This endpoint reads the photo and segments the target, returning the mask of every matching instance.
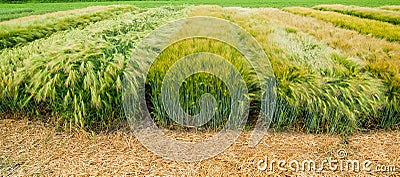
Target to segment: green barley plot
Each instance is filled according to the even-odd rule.
[[[89,9],[85,11],[69,14],[54,14],[57,16],[44,15],[43,14],[44,18],[39,18],[39,17],[32,19],[25,19],[17,20],[10,22],[6,22],[0,23],[1,30],[0,31],[0,50],[5,48],[9,48],[13,47],[17,45],[22,45],[29,42],[42,38],[47,37],[56,32],[73,28],[83,28],[89,24],[103,20],[125,12],[137,10],[135,7],[129,6],[111,6],[98,9],[97,7],[92,10]]]
[[[130,51],[142,37],[159,26],[171,20],[181,17],[184,13],[184,7],[163,7],[146,10],[138,14],[126,13],[109,20],[105,20],[91,25],[81,30],[77,29],[57,33],[48,38],[35,41],[26,46],[13,49],[7,49],[2,52],[0,70],[4,74],[0,76],[1,84],[0,100],[5,106],[2,111],[12,110],[17,111],[31,110],[27,112],[35,114],[35,110],[47,110],[38,114],[50,114],[58,118],[59,123],[68,127],[76,125],[83,127],[89,127],[93,126],[104,127],[111,125],[123,117],[121,97],[122,76],[126,61],[130,58]]]

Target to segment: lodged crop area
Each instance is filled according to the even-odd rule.
[[[309,132],[320,132],[339,133],[380,128],[398,128],[400,123],[400,30],[396,21],[398,12],[394,7],[368,8],[324,5],[312,8],[296,7],[289,7],[281,9],[263,8],[224,8],[217,6],[170,6],[155,8],[138,8],[130,6],[109,6],[83,10],[63,16],[44,15],[39,18],[24,18],[1,22],[4,37],[0,39],[2,46],[0,53],[0,114],[23,113],[47,120],[51,120],[57,125],[67,128],[78,126],[84,128],[105,128],[116,125],[125,118],[122,107],[122,82],[126,65],[134,49],[144,36],[163,24],[181,18],[191,16],[211,16],[225,19],[237,24],[253,35],[267,55],[275,74],[277,86],[277,103],[271,126],[276,129],[297,129]],[[151,67],[146,82],[146,100],[154,120],[161,126],[173,128],[177,125],[165,112],[160,94],[163,79],[170,67],[179,59],[187,55],[198,52],[210,52],[224,57],[239,70],[246,83],[251,103],[250,118],[260,111],[260,100],[258,96],[260,85],[255,78],[254,72],[238,51],[222,42],[215,40],[196,38],[181,41],[170,46],[159,55]],[[179,91],[179,100],[183,110],[190,114],[197,114],[201,108],[199,100],[203,94],[209,93],[217,100],[216,115],[202,128],[215,130],[221,128],[231,112],[230,103],[231,94],[224,83],[216,77],[206,73],[199,73],[186,78]],[[221,72],[228,75],[232,72],[221,67]],[[248,126],[253,125],[250,119]]]
[[[0,23],[2,27],[0,31],[0,49],[8,48],[13,47],[17,45],[22,45],[29,42],[42,38],[47,37],[56,32],[65,30],[70,29],[79,28],[83,28],[92,23],[107,19],[122,13],[132,11],[137,9],[131,6],[97,6],[81,9],[61,12],[57,12],[49,14],[35,16],[31,17],[27,17],[4,22]]]
[[[123,74],[125,64],[130,57],[130,51],[139,41],[145,35],[157,27],[171,20],[181,17],[185,11],[185,7],[164,7],[152,9],[139,9],[134,8],[130,11],[117,15],[110,19],[91,24],[82,29],[78,28],[57,32],[49,37],[36,40],[24,46],[1,50],[1,74],[0,88],[1,112],[19,112],[30,113],[43,116],[48,115],[57,118],[56,122],[67,127],[77,125],[81,127],[105,127],[123,118],[121,95]]]

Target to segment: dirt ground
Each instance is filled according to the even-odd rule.
[[[8,119],[2,119],[0,123],[0,175],[5,176],[141,176],[226,176],[354,176],[400,176],[400,131],[360,133],[350,136],[347,140],[343,140],[337,135],[315,134],[308,134],[296,132],[267,133],[258,145],[252,148],[248,146],[249,132],[244,132],[232,146],[222,153],[210,159],[192,163],[171,161],[163,158],[146,149],[135,137],[132,133],[125,130],[117,131],[107,134],[103,133],[97,134],[80,130],[74,130],[70,132],[58,131],[39,121]],[[296,170],[294,161],[298,161],[300,164],[306,160],[314,160],[319,168],[325,159],[338,160],[337,164],[351,160],[357,160],[362,164],[370,160],[369,170],[343,169],[338,168],[330,169],[327,165],[322,171],[297,168]],[[278,169],[277,162],[284,160],[287,164],[291,163],[292,169],[287,166],[283,166],[286,170]],[[205,133],[192,133],[191,140],[212,135]],[[270,169],[271,164],[274,169]]]

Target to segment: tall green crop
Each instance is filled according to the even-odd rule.
[[[126,62],[130,57],[130,51],[142,37],[158,26],[176,18],[181,17],[184,13],[184,7],[163,7],[148,10],[138,14],[127,13],[120,15],[113,19],[99,22],[89,26],[82,30],[76,29],[65,32],[56,33],[49,38],[35,41],[24,47],[4,50],[1,54],[1,63],[0,70],[3,74],[0,78],[2,84],[0,100],[7,106],[2,111],[11,110],[17,111],[26,110],[34,114],[36,110],[45,110],[44,114],[49,114],[58,118],[60,123],[69,126],[78,125],[83,127],[96,125],[100,127],[108,126],[123,117],[121,96],[122,84],[122,77]]]

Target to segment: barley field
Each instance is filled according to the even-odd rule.
[[[364,175],[387,176],[400,176],[399,144],[400,106],[400,19],[399,3],[378,4],[326,4],[322,3],[302,5],[297,2],[276,6],[251,4],[234,7],[180,3],[169,5],[141,6],[105,4],[75,9],[31,15],[34,10],[25,7],[13,8],[0,12],[0,174],[6,176],[64,175],[97,176],[187,175],[192,176],[282,176],[289,175],[312,176],[334,175],[343,176]],[[235,111],[231,106],[234,95],[220,78],[207,73],[199,73],[186,78],[179,89],[179,104],[190,116],[199,113],[203,105],[198,103],[206,92],[215,97],[215,115],[201,127],[188,128],[178,124],[166,111],[162,96],[163,80],[176,61],[185,56],[198,52],[210,52],[226,58],[239,72],[249,92],[246,98],[250,101],[249,120],[243,125],[244,133],[228,150],[212,158],[194,163],[183,163],[166,160],[146,149],[129,130],[123,105],[124,75],[133,53],[143,39],[154,30],[168,23],[182,18],[199,16],[215,17],[230,21],[243,28],[257,40],[269,61],[257,60],[260,64],[270,63],[276,80],[276,105],[268,132],[254,148],[248,148],[247,141],[256,124],[257,115],[262,109],[260,91],[263,86],[257,78],[256,69],[249,64],[239,50],[219,40],[199,38],[187,39],[174,43],[160,53],[152,64],[145,81],[145,96],[152,120],[173,138],[186,141],[198,141],[213,135],[225,126],[231,112]],[[259,170],[256,163],[267,155],[276,159],[319,160],[334,158],[338,150],[345,150],[347,159],[371,160],[376,164],[394,165],[398,169],[368,172],[328,171]],[[221,75],[228,77],[234,72],[221,67]],[[143,76],[138,68],[133,74]],[[140,81],[132,83],[138,85]]]

